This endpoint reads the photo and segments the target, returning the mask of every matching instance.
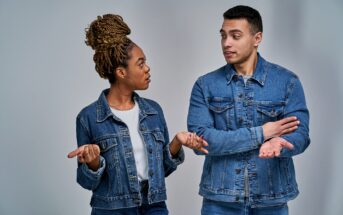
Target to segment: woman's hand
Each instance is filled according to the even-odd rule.
[[[175,138],[178,142],[187,147],[193,149],[197,150],[203,153],[208,154],[208,152],[204,147],[208,146],[208,144],[203,138],[196,135],[196,133],[186,132],[180,132],[176,134]]]
[[[266,123],[262,126],[263,130],[264,139],[267,140],[274,137],[279,137],[284,134],[290,133],[294,131],[298,128],[298,126],[300,123],[301,122],[297,120],[297,118],[293,116],[294,117],[287,117],[283,119],[274,122],[270,122]]]
[[[87,144],[80,147],[73,151],[68,154],[68,158],[72,158],[76,156],[77,156],[79,162],[82,163],[86,163],[90,169],[94,170],[95,171],[99,168],[100,164],[100,149],[98,145],[94,144]]]

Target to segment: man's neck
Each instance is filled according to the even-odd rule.
[[[247,76],[252,76],[257,64],[258,58],[257,52],[256,54],[252,54],[247,60],[241,63],[233,65],[235,69],[238,74],[238,75]]]

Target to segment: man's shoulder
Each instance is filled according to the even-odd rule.
[[[278,64],[266,61],[264,63],[264,68],[267,72],[280,78],[287,78],[285,79],[294,78],[298,78],[298,76],[292,71]]]
[[[202,79],[209,79],[226,76],[227,72],[226,74],[226,65],[223,66],[207,73],[199,77]]]

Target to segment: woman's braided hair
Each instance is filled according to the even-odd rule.
[[[108,79],[110,83],[115,83],[115,69],[120,66],[127,67],[127,62],[130,58],[129,53],[132,48],[135,44],[126,36],[130,34],[130,29],[127,25],[123,20],[121,16],[111,14],[107,14],[102,16],[98,16],[97,19],[90,24],[89,28],[86,29],[86,39],[85,43],[92,48],[95,52],[93,58],[95,64],[95,68],[99,75],[104,79]]]

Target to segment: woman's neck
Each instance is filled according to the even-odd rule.
[[[106,97],[109,105],[111,107],[118,110],[128,110],[133,108],[135,103],[134,104],[133,95],[133,91],[131,90],[129,90],[119,86],[120,85],[111,85],[109,92]]]

